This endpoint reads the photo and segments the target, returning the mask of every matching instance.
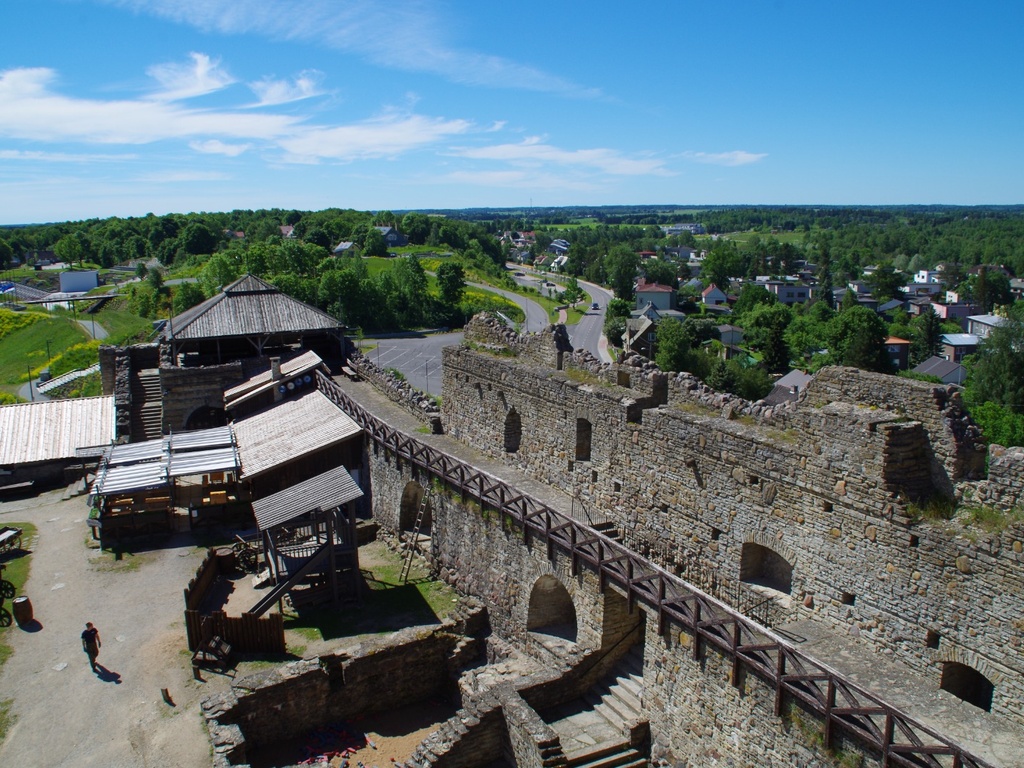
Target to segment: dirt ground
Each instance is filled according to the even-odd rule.
[[[30,599],[37,624],[28,631],[14,626],[4,632],[14,654],[0,670],[0,700],[13,699],[14,723],[0,747],[0,766],[69,766],[209,768],[213,757],[199,706],[203,697],[228,688],[235,678],[265,666],[267,662],[241,662],[226,675],[204,670],[204,681],[193,680],[184,629],[182,591],[207,552],[188,533],[137,545],[118,560],[92,543],[85,521],[89,510],[84,496],[64,500],[59,490],[33,498],[0,502],[0,526],[25,521],[37,525],[38,537],[24,546],[32,551],[30,577],[22,593]],[[452,713],[446,705],[439,703],[408,708],[353,723],[372,743],[350,757],[350,765],[384,766],[407,759],[423,738]],[[305,656],[331,652],[364,639],[357,631],[328,641],[289,629],[285,640]],[[224,583],[222,598],[230,614],[246,610],[263,592],[251,587],[251,575]],[[100,671],[94,675],[81,648],[80,635],[86,621],[92,621],[101,633]],[[379,542],[360,549],[362,567],[400,569],[400,560]],[[422,608],[405,616],[390,616],[389,620],[423,621]],[[262,765],[285,765],[272,755],[260,755]],[[161,690],[166,688],[174,704],[164,703]]]

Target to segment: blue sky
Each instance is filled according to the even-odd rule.
[[[677,203],[682,204],[1023,204],[1024,136],[1024,5],[1006,2],[762,0],[680,0],[496,3],[480,0],[9,0],[0,9],[5,35],[0,54],[0,224],[242,208],[389,209]]]

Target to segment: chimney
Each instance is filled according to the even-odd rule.
[[[280,390],[283,385],[275,383],[282,380],[280,361],[280,357],[273,357],[271,360],[271,377],[273,382],[275,382],[273,389],[274,402],[280,401],[283,397],[283,392]]]

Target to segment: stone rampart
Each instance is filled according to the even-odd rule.
[[[189,419],[195,412],[224,411],[224,390],[244,381],[245,377],[241,363],[237,361],[225,364],[191,367],[160,367],[160,379],[163,392],[163,425],[165,434],[182,431],[189,428]]]
[[[393,401],[429,427],[432,433],[439,435],[442,431],[441,413],[435,401],[427,394],[411,386],[408,382],[391,372],[382,370],[358,350],[350,351],[349,364],[358,374],[371,383]]]
[[[483,452],[577,497],[616,525],[628,547],[741,608],[764,596],[774,598],[778,620],[813,619],[858,636],[937,683],[945,661],[957,661],[977,669],[996,684],[992,709],[1024,722],[1024,586],[1021,524],[992,534],[954,530],[941,523],[915,523],[911,499],[924,499],[974,470],[976,446],[967,439],[975,428],[963,416],[955,392],[909,380],[858,375],[850,369],[826,370],[798,403],[772,407],[717,395],[676,377],[668,382],[667,405],[637,409],[634,390],[613,384],[602,375],[544,369],[510,357],[451,347],[444,352],[444,413],[447,432]],[[1011,495],[1013,458],[994,472],[997,483]],[[867,403],[856,400],[869,389],[876,393]]]

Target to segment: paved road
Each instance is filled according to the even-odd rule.
[[[441,369],[442,356],[441,351],[444,347],[461,343],[464,335],[460,332],[403,338],[373,339],[364,339],[364,346],[368,347],[376,343],[376,348],[370,350],[365,353],[371,362],[383,369],[393,368],[401,372],[412,386],[433,395],[440,395],[442,382]]]
[[[574,348],[588,350],[596,357],[604,361],[611,361],[612,357],[607,350],[607,341],[603,335],[603,328],[608,301],[614,296],[611,292],[596,284],[580,281],[580,285],[589,293],[591,303],[599,304],[599,310],[589,309],[579,323],[569,328],[570,340]]]
[[[499,294],[512,301],[524,311],[525,319],[521,332],[530,333],[539,331],[550,324],[548,313],[538,302],[513,292],[497,288],[493,286],[473,283],[472,286]]]

